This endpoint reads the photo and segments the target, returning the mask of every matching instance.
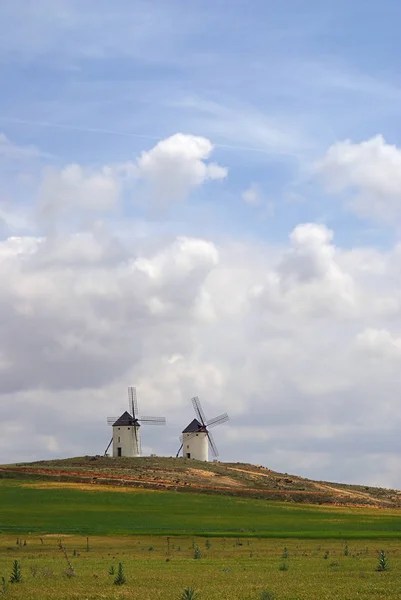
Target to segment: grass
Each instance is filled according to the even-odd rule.
[[[400,597],[401,555],[397,541],[368,542],[359,540],[348,541],[350,556],[344,556],[344,540],[287,540],[289,570],[281,571],[282,541],[273,539],[245,539],[213,538],[210,547],[206,547],[204,538],[176,537],[168,543],[166,537],[132,536],[91,537],[90,552],[86,552],[86,538],[81,536],[63,536],[62,543],[74,568],[75,576],[67,577],[65,557],[60,550],[58,536],[42,536],[42,543],[38,536],[28,535],[27,546],[17,546],[15,536],[0,535],[0,575],[10,576],[14,560],[18,560],[21,566],[23,580],[21,584],[8,586],[6,598],[30,600],[84,600],[136,598],[143,600],[178,600],[186,588],[191,588],[199,594],[199,600],[259,600],[264,589],[276,600],[352,600],[356,598],[382,600],[392,600]],[[384,547],[392,569],[381,573],[377,572],[378,548]],[[114,584],[115,575],[110,575],[110,566],[117,573],[119,563],[123,564],[126,583],[120,586]],[[193,544],[201,548],[203,557],[198,561],[193,558]],[[322,558],[329,551],[330,560]]]
[[[0,532],[22,536],[33,534],[50,533],[92,535],[137,535],[174,536],[181,535],[258,537],[312,539],[399,539],[401,535],[401,512],[393,509],[350,508],[309,505],[222,496],[128,489],[121,490],[117,488],[100,489],[71,484],[49,485],[3,479],[0,483]]]

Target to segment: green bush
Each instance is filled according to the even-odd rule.
[[[386,554],[384,550],[380,550],[379,555],[377,569],[375,570],[380,571],[386,571],[389,569],[388,560]]]
[[[19,583],[22,581],[22,577],[21,568],[18,560],[14,560],[12,572],[10,578],[10,583]]]
[[[123,567],[123,566],[121,562],[119,564],[116,578],[114,580],[114,584],[117,585],[122,585],[126,583],[126,579],[124,574]]]
[[[197,600],[198,596],[198,595],[194,589],[190,587],[184,589],[180,597],[180,600]]]

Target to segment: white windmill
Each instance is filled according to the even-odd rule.
[[[223,423],[229,420],[227,412],[212,419],[208,420],[206,418],[198,397],[193,397],[192,401],[197,419],[195,419],[184,429],[180,438],[181,445],[177,453],[177,458],[182,448],[182,456],[186,458],[190,458],[203,461],[208,461],[208,447],[209,445],[214,457],[218,457],[218,451],[216,445],[212,436],[208,429]]]
[[[105,456],[112,443],[113,445],[113,457],[141,457],[140,424],[153,425],[165,425],[167,420],[163,417],[148,417],[150,416],[139,417],[136,388],[131,386],[128,388],[129,404],[129,408],[130,412],[126,411],[118,418],[109,417],[106,422],[113,427],[113,435],[105,451]]]

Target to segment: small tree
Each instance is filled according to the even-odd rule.
[[[281,558],[286,559],[288,558],[288,551],[287,547],[284,547],[283,552]]]
[[[115,574],[115,570],[113,564],[109,569],[109,575],[113,575]]]
[[[14,560],[12,572],[10,578],[10,583],[19,583],[22,581],[22,577],[21,568],[18,560]]]
[[[346,542],[344,549],[344,556],[348,556],[349,554],[349,550],[348,545]]]
[[[200,549],[197,545],[194,550],[194,559],[200,559],[202,558],[202,554]]]
[[[3,576],[1,579],[1,591],[3,596],[5,596],[7,592],[7,583],[5,578]]]
[[[386,571],[389,569],[388,560],[386,554],[384,550],[380,550],[379,555],[377,569],[375,570],[380,571]]]
[[[117,574],[115,579],[114,580],[114,584],[117,585],[122,585],[126,583],[126,579],[124,574],[123,567],[122,563],[120,561],[118,568]]]

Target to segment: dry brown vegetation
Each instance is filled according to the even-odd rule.
[[[86,486],[110,486],[181,491],[189,492],[221,494],[309,503],[396,508],[401,507],[401,492],[388,489],[313,481],[297,476],[278,473],[261,466],[246,464],[213,462],[207,463],[184,459],[147,457],[137,458],[110,458],[98,456],[94,457],[88,456],[68,459],[0,466],[0,477],[4,477],[38,479],[42,481],[70,482],[80,483]]]

